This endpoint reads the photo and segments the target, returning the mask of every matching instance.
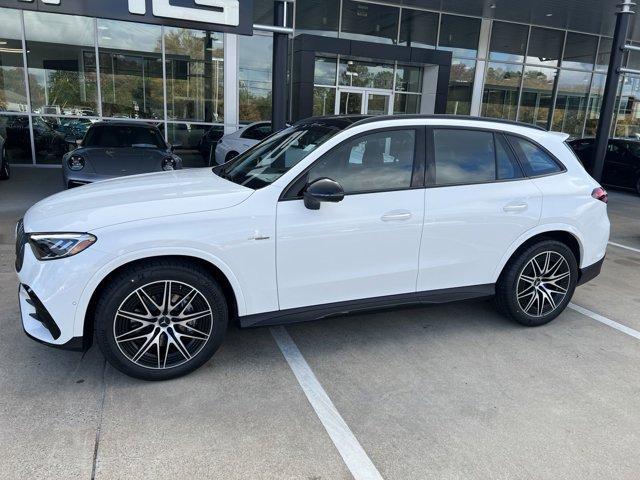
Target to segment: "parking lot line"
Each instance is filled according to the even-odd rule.
[[[346,465],[356,480],[382,480],[382,477],[336,408],[306,361],[293,340],[283,326],[270,328],[272,335],[309,401]]]
[[[632,247],[609,241],[608,244],[614,246],[632,251],[638,253],[640,253],[640,249],[639,249]]]
[[[569,306],[572,309],[597,321],[604,324],[609,326],[617,330],[633,337],[640,340],[640,332],[610,319],[587,309],[576,304],[570,303]]]

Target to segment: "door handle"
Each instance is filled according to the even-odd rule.
[[[411,212],[404,210],[396,210],[384,214],[380,219],[385,222],[394,221],[400,221],[409,220],[412,216]]]
[[[505,205],[502,209],[506,212],[514,212],[514,213],[526,211],[528,208],[528,204],[525,202],[517,203],[513,202],[515,203],[510,203]]]

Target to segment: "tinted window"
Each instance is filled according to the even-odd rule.
[[[516,150],[522,163],[526,176],[537,176],[560,172],[562,169],[560,166],[552,157],[539,147],[529,141],[519,137],[509,136],[509,140]]]
[[[268,136],[272,133],[270,124],[262,124],[251,127],[247,128],[241,135],[242,138],[254,140],[262,140]]]
[[[309,154],[339,131],[340,127],[318,124],[301,124],[281,131],[235,158],[222,169],[220,176],[235,183],[254,189],[258,189],[270,184],[279,178]]]
[[[327,177],[340,183],[346,194],[376,191],[393,190],[407,188],[411,186],[412,175],[415,151],[416,135],[415,130],[394,130],[374,133],[349,141],[330,152],[316,162],[308,174],[308,183],[320,178]]]
[[[518,178],[522,176],[520,170],[511,153],[500,137],[495,140],[492,132],[455,129],[434,129],[434,145],[436,184],[442,185],[478,183],[500,180]]]
[[[131,147],[165,148],[165,143],[159,132],[156,128],[140,126],[112,125],[92,127],[88,132],[83,144],[86,147],[99,147],[108,148]]]

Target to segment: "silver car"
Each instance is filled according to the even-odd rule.
[[[271,122],[262,121],[250,124],[245,127],[230,134],[223,136],[218,142],[215,151],[215,160],[218,165],[223,164],[252,147],[267,137],[272,134]]]
[[[90,127],[77,148],[65,154],[62,160],[64,185],[70,188],[98,181],[122,176],[178,169],[182,169],[182,159],[173,153],[173,148],[165,140],[156,126],[139,122],[122,121],[97,122]]]

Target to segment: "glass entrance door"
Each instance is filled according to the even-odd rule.
[[[384,115],[392,113],[392,96],[390,92],[349,87],[351,88],[339,88],[335,108],[335,114],[340,115],[356,115],[360,114],[377,115]]]

